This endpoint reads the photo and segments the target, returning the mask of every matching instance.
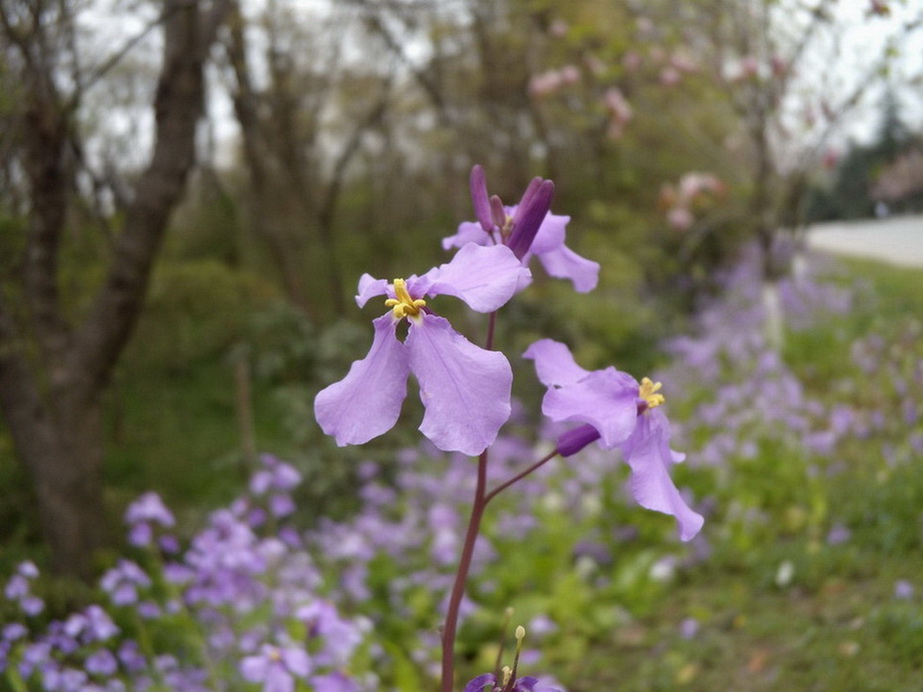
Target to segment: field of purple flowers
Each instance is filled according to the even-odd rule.
[[[921,327],[908,310],[916,275],[867,266],[845,268],[816,257],[778,286],[786,330],[781,349],[767,345],[761,285],[755,281],[751,255],[725,276],[722,297],[702,306],[691,334],[664,343],[673,360],[655,379],[662,382],[673,426],[673,447],[687,454],[673,476],[687,503],[706,518],[704,530],[689,543],[680,543],[674,518],[642,510],[633,501],[620,453],[592,446],[571,457],[550,461],[490,505],[474,551],[471,580],[460,611],[459,662],[465,680],[494,667],[503,642],[518,623],[526,629],[518,670],[570,691],[762,689],[912,690],[923,673],[923,614],[920,610],[923,474],[916,463],[923,453]],[[27,561],[5,579],[0,638],[0,685],[12,690],[312,690],[319,692],[431,689],[439,674],[440,633],[475,482],[471,459],[424,444],[399,451],[396,460],[367,459],[358,465],[360,507],[353,515],[304,530],[294,521],[298,468],[266,455],[244,494],[214,513],[195,533],[181,535],[169,508],[152,492],[137,498],[124,516],[131,549],[100,579],[97,603],[51,620],[41,597],[42,575]],[[500,484],[552,448],[526,434],[528,411],[517,411],[492,450],[489,482]],[[541,438],[553,441],[559,430],[549,423]]]

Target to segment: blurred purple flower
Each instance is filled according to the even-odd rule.
[[[364,632],[356,622],[344,620],[332,604],[322,600],[317,600],[295,611],[295,617],[308,625],[310,637],[323,637],[325,645],[324,649],[317,654],[317,665],[328,665],[341,666],[345,664],[364,637]]]
[[[691,639],[695,637],[700,628],[699,622],[696,618],[688,617],[682,620],[680,624],[680,636],[685,639]]]
[[[295,677],[304,678],[311,672],[312,665],[310,657],[303,649],[292,647],[279,647],[268,644],[263,644],[258,655],[245,657],[240,664],[240,672],[245,679],[251,682],[263,683],[263,692],[293,692],[295,688]]]
[[[127,524],[133,525],[142,522],[149,522],[159,524],[164,527],[171,527],[175,525],[175,518],[167,508],[158,494],[152,491],[143,494],[127,508],[124,518]]]
[[[88,656],[85,662],[85,670],[91,674],[108,676],[112,675],[117,671],[118,663],[114,655],[108,649],[101,649]]]
[[[550,685],[532,676],[517,677],[510,689],[502,685],[493,673],[486,673],[469,681],[462,692],[498,692],[502,689],[511,692],[561,692],[559,688]]]
[[[291,465],[281,461],[274,456],[266,454],[261,456],[261,462],[264,468],[254,473],[250,481],[250,491],[256,495],[262,495],[270,490],[289,491],[298,485],[302,479],[300,472]]]
[[[372,296],[387,295],[390,312],[374,320],[375,336],[369,354],[362,360],[354,362],[346,377],[322,390],[315,399],[315,416],[324,432],[335,437],[338,445],[361,444],[388,431],[397,421],[406,392],[406,379],[411,372],[418,378],[425,414],[419,430],[440,449],[476,456],[491,444],[510,415],[511,368],[502,353],[481,349],[453,330],[448,321],[431,311],[422,296],[455,295],[477,312],[494,312],[513,296],[520,276],[526,272],[509,248],[502,246],[483,247],[468,243],[450,262],[421,275],[389,282],[362,275],[357,302],[361,308]],[[404,342],[397,339],[397,325],[405,318],[411,326]]]
[[[913,586],[909,581],[901,579],[895,582],[894,589],[894,598],[901,600],[908,600],[912,598],[915,591]]]
[[[610,366],[604,370],[588,371],[577,365],[567,345],[548,339],[542,339],[532,344],[523,356],[534,360],[539,380],[548,387],[542,406],[543,413],[555,422],[576,422],[585,424],[561,435],[558,441],[558,452],[565,457],[576,453],[597,439],[604,449],[620,448],[631,469],[631,491],[637,502],[645,508],[672,515],[678,520],[681,540],[688,541],[698,533],[704,522],[703,517],[689,508],[670,478],[669,468],[683,460],[685,456],[670,450],[670,429],[668,419],[658,407],[664,402],[658,386],[645,377],[640,384],[633,377]]]
[[[848,541],[851,537],[851,532],[847,527],[842,524],[836,523],[830,530],[827,535],[826,540],[827,544],[833,546],[842,544]]]
[[[86,619],[84,630],[84,637],[86,642],[99,641],[105,641],[114,636],[120,631],[103,608],[97,605],[90,605],[84,611],[84,615]]]
[[[127,605],[136,603],[138,599],[137,587],[145,588],[151,585],[151,581],[147,574],[134,562],[122,558],[116,566],[105,573],[100,582],[100,587],[108,594],[115,605]]]
[[[598,280],[599,264],[579,256],[565,245],[566,226],[571,217],[551,214],[549,210],[553,189],[553,182],[537,178],[533,179],[518,205],[506,207],[496,195],[488,197],[485,177],[482,167],[476,164],[471,173],[471,191],[477,222],[461,222],[456,235],[442,239],[443,248],[461,247],[470,242],[480,245],[507,244],[526,267],[533,256],[537,256],[548,274],[554,277],[570,279],[578,292],[588,292],[595,288]],[[524,276],[517,289],[523,289],[531,280]]]
[[[353,680],[341,672],[337,671],[329,674],[311,677],[310,682],[315,692],[361,692],[361,689],[357,682]]]
[[[38,576],[39,572],[35,565],[30,561],[24,561],[17,566],[17,570],[9,579],[4,590],[4,594],[8,600],[17,602],[24,613],[30,616],[38,615],[44,608],[44,603],[41,598],[31,593],[30,581]]]

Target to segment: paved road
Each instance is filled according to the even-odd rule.
[[[815,225],[808,231],[808,245],[812,248],[836,254],[864,257],[906,266],[923,267],[923,216],[902,216],[885,219],[827,223]]]

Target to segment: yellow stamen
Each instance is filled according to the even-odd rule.
[[[510,215],[505,215],[504,223],[500,230],[501,236],[506,239],[512,233],[513,221],[513,217]]]
[[[505,687],[509,682],[512,675],[512,669],[508,666],[504,666],[502,670],[503,678],[502,683]]]
[[[665,397],[658,393],[663,384],[659,382],[655,383],[645,376],[640,383],[639,392],[639,397],[647,402],[648,408],[654,408],[665,403]]]
[[[393,299],[387,299],[385,302],[386,306],[392,307],[394,316],[400,319],[406,317],[415,317],[419,315],[421,309],[426,305],[426,301],[421,299],[413,299],[407,290],[405,279],[394,279],[393,284],[394,292],[397,297]]]

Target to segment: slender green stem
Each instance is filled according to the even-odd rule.
[[[555,450],[550,453],[529,467],[510,479],[506,481],[488,493],[484,498],[485,505],[497,495],[509,487],[530,474],[542,466],[553,458],[559,453]]]

